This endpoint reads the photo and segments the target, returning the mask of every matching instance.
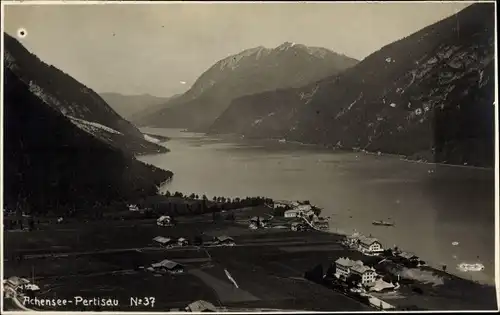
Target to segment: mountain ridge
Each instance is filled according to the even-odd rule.
[[[108,104],[118,113],[123,117],[129,120],[133,119],[142,112],[146,112],[152,108],[159,105],[166,103],[171,97],[161,97],[152,95],[147,93],[139,94],[134,94],[128,95],[120,93],[114,92],[101,92],[103,93],[98,93],[103,100]]]
[[[46,104],[59,111],[80,127],[93,125],[92,129],[108,130],[115,130],[108,133],[109,143],[113,142],[124,149],[132,151],[138,154],[168,152],[166,148],[145,140],[143,134],[130,122],[124,119],[114,110],[94,91],[61,70],[40,60],[36,55],[28,51],[19,41],[8,34],[4,32],[4,67],[8,68],[15,75],[29,86],[30,93],[34,93]],[[82,124],[81,120],[88,122]]]
[[[140,126],[176,127],[201,129],[208,127],[227,107],[232,99],[254,93],[286,87],[301,86],[305,84],[344,70],[356,64],[357,60],[335,53],[327,49],[315,47],[311,48],[304,45],[292,45],[292,43],[285,43],[275,48],[267,48],[260,46],[244,50],[236,54],[223,58],[204,71],[188,91],[171,102],[167,103],[169,107],[134,122]],[[198,114],[203,111],[203,115]]]
[[[236,99],[209,129],[209,133],[235,133],[257,138],[275,138],[342,148],[404,155],[412,159],[455,164],[492,165],[494,78],[494,6],[487,4],[474,4],[452,16],[383,47],[344,72],[299,88],[264,92]]]
[[[147,152],[157,152],[158,146],[145,141],[142,133],[134,135],[138,130],[120,121],[120,117],[105,103],[100,101],[92,103],[94,95],[89,96],[88,89],[67,75],[59,76],[63,72],[40,66],[40,60],[33,54],[26,55],[25,51],[8,39],[4,56],[4,110],[3,114],[4,128],[3,155],[4,189],[3,206],[7,209],[15,209],[20,212],[43,214],[54,213],[61,215],[69,215],[76,210],[102,212],[103,207],[126,203],[130,200],[137,200],[156,193],[159,185],[172,177],[173,173],[138,161],[134,155]],[[68,93],[60,90],[68,86],[73,93],[68,100],[64,98]],[[43,71],[39,76],[31,76],[34,68]],[[117,120],[112,127],[97,122],[112,121]],[[107,116],[93,117],[103,111],[111,115]],[[79,106],[78,99],[91,107]],[[73,115],[68,115],[69,103],[72,107]]]

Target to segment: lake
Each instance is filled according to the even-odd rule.
[[[142,156],[140,160],[174,172],[174,179],[161,189],[202,195],[231,197],[264,196],[279,200],[307,200],[323,209],[322,216],[330,217],[331,231],[350,233],[354,230],[377,237],[387,248],[397,244],[401,249],[414,252],[432,265],[447,265],[448,271],[472,280],[493,284],[495,263],[494,170],[477,168],[428,164],[404,161],[394,156],[381,156],[359,153],[334,151],[316,147],[268,140],[246,140],[235,137],[215,137],[186,132],[176,129],[145,128],[141,131],[171,137],[164,145],[171,149],[171,153]],[[461,272],[456,268],[460,262],[484,264],[486,270],[478,272]],[[396,222],[394,227],[375,226],[370,223],[374,220],[388,220]]]

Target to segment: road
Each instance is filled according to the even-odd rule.
[[[102,254],[126,252],[131,251],[136,251],[140,252],[145,251],[164,251],[168,252],[177,251],[198,251],[201,249],[213,248],[240,247],[251,247],[274,246],[278,247],[287,246],[305,245],[309,246],[322,245],[338,245],[340,249],[341,247],[337,242],[329,241],[309,242],[311,241],[281,241],[267,242],[250,242],[242,244],[236,244],[232,246],[226,246],[212,245],[199,247],[195,246],[180,247],[168,248],[156,246],[152,246],[128,248],[121,248],[86,251],[80,251],[57,253],[31,254],[23,256],[23,259],[34,259],[51,257],[55,258],[75,256]],[[46,250],[50,252],[50,249]]]

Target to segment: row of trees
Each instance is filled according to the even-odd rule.
[[[268,198],[260,197],[247,197],[243,199],[238,197],[233,198],[220,196],[214,196],[211,200],[212,202],[223,203],[238,203],[244,201],[242,200],[254,199],[256,198],[260,200],[264,200],[269,203],[273,203],[272,199]],[[192,193],[188,195],[178,191],[174,192],[167,191],[163,194],[167,197],[174,197],[183,198],[189,200],[203,200],[207,201],[210,199],[204,194],[200,197],[198,194]]]
[[[140,207],[150,207],[153,211],[172,216],[185,215],[197,215],[211,213],[215,219],[217,213],[224,211],[249,207],[259,206],[268,203],[272,203],[272,199],[261,197],[257,197],[235,198],[215,197],[210,201],[204,194],[201,198],[197,198],[197,194],[193,194],[186,196],[179,192],[172,193],[165,192],[166,199],[144,202]],[[230,220],[234,220],[229,213],[226,219]],[[177,197],[175,198],[167,198],[170,197]]]

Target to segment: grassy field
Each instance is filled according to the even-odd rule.
[[[35,281],[41,288],[42,296],[72,298],[76,295],[91,297],[110,297],[121,302],[116,309],[100,308],[104,310],[125,310],[148,311],[151,307],[131,307],[128,302],[131,296],[150,296],[155,298],[154,311],[167,311],[171,308],[183,308],[189,303],[198,299],[205,299],[219,306],[238,308],[246,307],[295,309],[326,311],[362,311],[370,308],[341,294],[304,279],[304,273],[319,265],[326,271],[337,258],[341,257],[376,262],[378,258],[364,256],[361,252],[344,249],[338,243],[342,236],[314,231],[299,232],[277,229],[249,230],[247,225],[221,220],[213,224],[211,215],[180,218],[176,227],[157,227],[154,220],[129,220],[45,225],[43,230],[28,232],[4,232],[4,248],[5,252],[4,273],[6,277],[15,275],[30,278],[35,270]],[[401,307],[415,305],[427,309],[495,309],[494,290],[435,270],[410,270],[407,275],[416,279],[412,284],[402,286],[397,294],[382,294],[381,298],[394,305]],[[205,240],[209,240],[214,236],[227,235],[234,238],[237,245],[233,247],[190,248],[170,250],[153,247],[152,238],[156,236],[193,238],[202,233]],[[155,275],[149,272],[137,270],[136,266],[146,266],[164,259],[177,261],[186,266],[186,275]],[[264,208],[250,211],[235,211],[237,222],[243,222],[255,215],[262,215]],[[68,253],[67,257],[25,258],[18,261],[19,254],[63,253]],[[235,288],[225,275],[225,269],[229,271],[240,288]],[[412,288],[416,283],[421,287],[423,294],[415,293]],[[74,304],[67,309],[78,309]]]

